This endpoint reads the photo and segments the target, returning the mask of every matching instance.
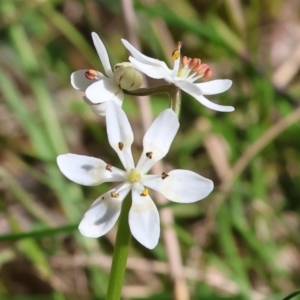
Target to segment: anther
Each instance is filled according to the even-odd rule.
[[[212,75],[212,70],[211,72],[210,68],[208,68],[205,73],[202,79],[205,81],[209,80],[210,79]]]
[[[104,196],[100,199],[104,200],[105,199]]]
[[[192,70],[194,70],[198,65],[198,59],[194,58],[190,60],[189,64],[189,68]]]
[[[111,192],[111,197],[114,198],[118,198],[119,196],[119,194],[114,192]]]
[[[147,152],[146,155],[147,158],[152,159],[153,153],[154,152]]]
[[[90,80],[92,80],[96,79],[98,75],[97,71],[93,70],[94,69],[89,69],[89,70],[85,72],[85,77]]]
[[[175,60],[179,58],[180,56],[180,50],[182,46],[182,42],[180,40],[178,43],[177,41],[176,47],[173,51],[172,54],[172,58]]]
[[[192,59],[186,56],[185,55],[182,59],[182,63],[184,67],[185,66],[189,65],[189,64]]]
[[[149,192],[149,191],[146,187],[140,195],[141,196],[148,196]]]
[[[198,74],[196,75],[204,75],[207,69],[209,69],[209,66],[206,64],[202,64],[194,71]]]
[[[110,171],[111,173],[112,171],[112,165],[108,164],[106,166],[106,170]]]
[[[120,143],[119,141],[118,146],[121,151],[124,147],[124,144],[121,142]]]
[[[162,178],[163,180],[169,176],[169,174],[165,172],[162,173]]]

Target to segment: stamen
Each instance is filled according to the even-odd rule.
[[[203,80],[206,81],[210,79],[212,75],[212,71],[209,69],[211,68],[207,69],[203,77]]]
[[[149,191],[146,187],[140,195],[141,196],[148,196],[149,192]]]
[[[108,164],[107,163],[106,170],[107,170],[111,172],[112,172],[112,165]]]
[[[124,147],[124,144],[121,142],[119,142],[118,144],[119,150],[120,148],[121,152]]]
[[[210,67],[206,64],[202,64],[194,71],[198,74],[196,75],[204,75],[205,73],[209,68]]]
[[[147,158],[152,159],[153,153],[154,152],[147,152],[146,155]]]
[[[94,69],[89,69],[89,70],[85,72],[85,77],[90,80],[98,79],[97,78],[98,74],[97,71],[93,70]]]
[[[199,62],[198,59],[194,58],[189,62],[189,68],[192,70],[196,70],[194,69],[198,66]],[[201,65],[201,62],[200,63]]]
[[[163,180],[169,176],[169,174],[165,172],[162,173],[162,178]]]
[[[114,192],[111,192],[111,197],[114,198],[118,198],[119,196],[119,194]]]
[[[182,63],[184,67],[185,66],[189,65],[189,64],[192,59],[186,56],[185,55],[182,59]]]
[[[172,58],[175,60],[179,58],[180,56],[180,50],[182,46],[182,42],[180,40],[178,43],[177,41],[176,47],[173,51],[172,54]]]

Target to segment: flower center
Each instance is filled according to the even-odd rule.
[[[137,182],[141,180],[141,176],[139,172],[136,171],[136,169],[131,169],[129,174],[128,179],[131,182]]]
[[[204,81],[209,80],[212,75],[212,72],[210,68],[207,64],[202,64],[200,59],[198,58],[190,58],[186,56],[185,55],[182,59],[182,63],[183,67],[179,70],[177,76],[189,81],[193,82],[200,78],[202,78]]]

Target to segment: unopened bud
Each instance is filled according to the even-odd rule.
[[[114,70],[114,74],[115,82],[119,85],[121,89],[129,90],[135,90],[139,88],[142,85],[143,79],[142,75],[136,70],[132,64],[128,62],[123,62],[125,63],[120,63],[115,65]]]

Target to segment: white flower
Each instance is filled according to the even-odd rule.
[[[227,79],[223,80],[215,80],[199,83],[193,83],[197,80],[206,75],[202,72],[196,72],[200,69],[195,69],[191,62],[192,59],[184,57],[183,62],[183,66],[180,70],[180,53],[181,43],[179,42],[172,55],[174,59],[174,64],[173,69],[169,69],[164,62],[144,55],[135,48],[126,40],[122,39],[124,45],[131,53],[133,57],[129,57],[130,62],[135,66],[135,68],[152,78],[159,79],[163,79],[175,85],[192,96],[198,101],[205,106],[216,111],[229,112],[234,111],[233,106],[227,106],[219,105],[208,100],[204,95],[211,95],[221,93],[229,89],[232,85],[232,81]],[[200,59],[193,59],[194,62],[196,60],[201,63]],[[207,67],[207,65],[201,65]]]
[[[148,187],[161,193],[169,200],[181,203],[188,203],[200,200],[207,196],[213,190],[213,182],[193,172],[185,170],[176,170],[158,175],[146,175],[153,165],[166,155],[179,127],[178,117],[171,109],[164,110],[154,121],[146,133],[143,140],[143,152],[136,166],[134,164],[131,148],[133,141],[133,133],[125,112],[113,102],[109,103],[106,116],[108,138],[111,146],[117,153],[123,165],[125,170],[118,169],[97,158],[72,154],[65,154],[58,156],[57,163],[62,173],[71,180],[79,184],[91,186],[100,184],[104,182],[121,182],[118,186],[97,198],[85,214],[79,226],[79,230],[84,236],[96,238],[106,234],[115,224],[120,214],[121,206],[123,200],[131,190],[132,198],[132,204],[129,214],[129,224],[132,235],[144,246],[151,249],[157,245],[160,233],[159,215],[156,207],[148,193]]]
[[[121,78],[126,84],[124,87],[120,81],[120,76],[116,77],[111,67],[106,49],[98,35],[93,32],[92,34],[93,42],[103,66],[107,77],[103,74],[101,72],[90,69],[79,70],[71,74],[71,85],[76,89],[85,92],[84,100],[88,103],[96,114],[101,116],[105,115],[108,103],[112,100],[121,107],[124,96],[124,94],[121,88],[126,88],[127,90],[140,88],[142,81],[142,77],[140,73],[136,71],[132,64],[129,63],[117,64],[114,69],[118,69],[122,68],[122,72],[126,74],[126,78]],[[124,68],[130,72],[124,71]]]

